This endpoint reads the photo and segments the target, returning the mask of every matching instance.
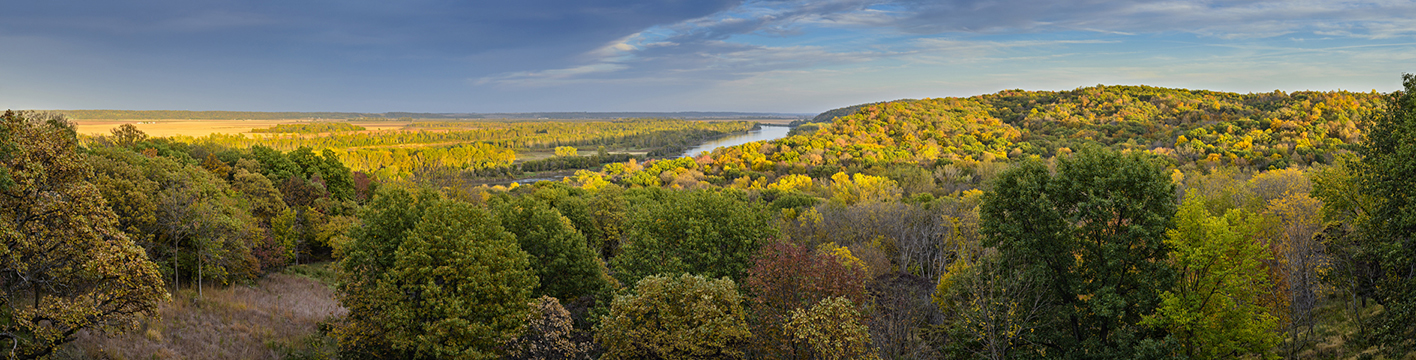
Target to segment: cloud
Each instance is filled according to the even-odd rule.
[[[582,63],[564,67],[569,70],[586,64],[615,65],[614,72],[627,77],[656,78],[697,75],[729,82],[761,72],[837,65],[893,58],[930,62],[976,60],[1013,48],[1039,46],[1049,47],[1116,42],[1120,40],[1054,39],[1038,41],[1009,41],[981,40],[977,37],[1069,32],[1131,37],[1149,34],[1185,33],[1224,40],[1261,39],[1295,34],[1368,38],[1387,38],[1416,35],[1416,4],[1405,2],[1373,3],[1350,1],[1224,0],[1184,1],[1126,1],[1104,0],[1075,1],[1031,0],[830,0],[818,1],[780,0],[748,0],[730,9],[675,23],[655,26],[587,52]],[[810,44],[818,33],[834,30],[852,31],[854,39],[839,43]],[[502,83],[553,85],[537,76],[509,76]],[[574,78],[556,75],[555,80],[568,81]],[[587,76],[604,76],[602,71]]]

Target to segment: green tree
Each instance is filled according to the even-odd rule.
[[[164,156],[147,157],[127,149],[96,143],[88,151],[87,161],[94,171],[94,183],[106,198],[118,216],[120,227],[128,236],[145,249],[149,257],[158,263],[176,286],[183,277],[199,285],[204,278],[223,282],[253,278],[258,275],[259,264],[251,252],[252,245],[261,235],[260,222],[251,215],[251,203],[243,200],[224,179],[219,178],[203,167]]]
[[[400,354],[393,352],[388,334],[398,325],[389,320],[390,310],[397,298],[389,284],[395,280],[388,276],[396,260],[395,254],[404,241],[405,235],[422,219],[425,209],[440,198],[437,194],[426,190],[412,190],[397,186],[384,186],[379,188],[373,199],[361,212],[362,225],[350,230],[351,239],[340,262],[338,294],[340,304],[350,311],[334,331],[343,357],[355,359],[387,358]]]
[[[1331,166],[1319,167],[1310,173],[1313,185],[1312,196],[1322,202],[1322,213],[1325,227],[1320,235],[1323,248],[1330,262],[1328,269],[1320,274],[1320,280],[1342,298],[1346,314],[1356,326],[1354,340],[1365,341],[1371,337],[1370,324],[1363,311],[1370,299],[1375,297],[1377,274],[1376,258],[1363,238],[1362,226],[1368,223],[1371,209],[1376,200],[1372,195],[1363,192],[1355,172],[1359,159],[1350,155],[1339,157]]]
[[[1257,237],[1261,220],[1257,215],[1237,209],[1230,210],[1223,216],[1213,216],[1206,210],[1203,197],[1191,190],[1176,215],[1176,228],[1167,233],[1167,242],[1171,247],[1171,257],[1180,276],[1174,288],[1161,294],[1162,302],[1156,314],[1147,319],[1145,323],[1168,329],[1178,342],[1186,358],[1199,359],[1233,358],[1254,355],[1276,357],[1270,350],[1283,340],[1276,330],[1279,321],[1263,304],[1261,297],[1272,285],[1263,261],[1273,258]]]
[[[538,284],[525,252],[519,250],[514,236],[503,229],[491,214],[470,204],[442,199],[429,205],[420,222],[410,231],[396,252],[394,264],[389,273],[390,283],[385,286],[396,291],[395,302],[389,306],[389,318],[396,326],[388,336],[393,348],[418,359],[498,359],[497,347],[520,332],[523,320],[529,313],[528,303],[531,291]]]
[[[499,357],[497,346],[518,333],[527,314],[529,294],[537,282],[525,253],[518,248],[514,236],[504,230],[489,212],[466,203],[441,199],[427,191],[417,194],[405,189],[382,190],[363,215],[364,225],[355,229],[342,266],[340,302],[351,312],[335,331],[343,356],[348,358],[487,359]]]
[[[762,204],[746,200],[743,193],[731,190],[675,191],[660,189],[645,189],[643,194],[651,198],[641,200],[640,208],[632,214],[628,227],[627,240],[618,256],[612,259],[616,277],[622,284],[631,284],[647,276],[661,274],[693,273],[711,277],[727,276],[736,279],[743,279],[763,241],[778,234],[770,213]]]
[[[240,193],[246,201],[252,215],[261,220],[267,222],[288,210],[280,192],[269,179],[257,173],[251,173],[244,169],[236,169],[232,182],[232,188]]]
[[[1000,271],[1038,278],[1037,290],[1046,292],[1043,315],[1028,331],[1031,350],[1054,358],[1134,358],[1165,337],[1165,333],[1139,323],[1160,304],[1160,293],[1174,284],[1175,272],[1166,262],[1169,248],[1163,243],[1175,209],[1173,184],[1161,167],[1139,153],[1123,154],[1104,149],[1086,148],[1069,157],[1058,157],[1055,175],[1041,161],[1027,161],[999,175],[980,208],[981,228],[985,246],[996,247],[1003,259]]]
[[[745,355],[740,349],[751,338],[742,304],[743,300],[734,282],[728,278],[713,280],[683,273],[681,276],[651,276],[638,281],[632,294],[616,296],[611,304],[610,314],[601,319],[595,338],[606,350],[605,359],[741,359]]]
[[[495,207],[503,227],[511,231],[522,249],[530,255],[532,267],[541,280],[540,284],[533,292],[533,296],[548,295],[562,299],[572,299],[599,292],[609,286],[603,265],[592,250],[587,246],[585,237],[561,213],[534,199],[523,197]]]
[[[1363,157],[1356,167],[1361,190],[1375,198],[1368,221],[1363,227],[1366,252],[1373,254],[1378,265],[1375,299],[1387,309],[1376,331],[1377,341],[1390,355],[1404,354],[1416,347],[1411,339],[1416,338],[1416,293],[1416,246],[1416,187],[1412,186],[1411,179],[1416,178],[1416,75],[1403,74],[1404,91],[1395,92],[1388,100],[1386,110],[1375,117],[1358,152]]]
[[[115,214],[107,205],[98,188],[88,181],[94,175],[78,145],[73,126],[61,116],[39,113],[6,111],[0,121],[0,213],[0,287],[0,341],[7,342],[2,351],[9,357],[22,359],[44,358],[83,328],[116,333],[134,328],[142,315],[154,315],[158,301],[167,296],[157,266],[147,259],[143,250],[119,230]]]

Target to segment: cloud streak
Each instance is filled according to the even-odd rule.
[[[1312,71],[1314,64],[1345,68],[1342,73],[1366,86],[1380,76],[1393,77],[1402,70],[1416,36],[1416,4],[1408,1],[1224,0],[1169,1],[933,0],[536,0],[489,2],[334,0],[239,2],[211,0],[55,0],[9,4],[0,15],[0,46],[17,50],[0,59],[0,80],[30,86],[0,88],[1,105],[17,107],[387,111],[484,111],[697,110],[814,111],[854,102],[946,95],[930,91],[995,91],[1002,88],[1125,81],[1205,86],[1203,79],[1231,74],[1257,86],[1211,78],[1210,83],[1240,89],[1293,83],[1271,69]],[[1338,77],[1298,74],[1285,77],[1348,86]]]

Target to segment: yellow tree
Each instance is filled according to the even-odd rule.
[[[1257,240],[1258,218],[1241,210],[1231,210],[1222,216],[1213,216],[1205,207],[1202,196],[1192,191],[1186,197],[1176,216],[1176,228],[1167,232],[1166,244],[1171,247],[1170,255],[1180,276],[1174,288],[1161,294],[1162,302],[1156,314],[1145,319],[1144,323],[1170,330],[1188,358],[1205,359],[1245,357],[1250,354],[1269,355],[1269,350],[1279,342],[1279,335],[1273,331],[1277,326],[1277,320],[1260,302],[1263,290],[1271,286],[1263,262],[1271,256]]]
[[[8,340],[3,348],[7,357],[24,359],[45,357],[80,330],[121,331],[133,328],[140,315],[152,315],[157,301],[167,296],[156,265],[149,261],[144,251],[118,229],[116,217],[93,184],[87,181],[93,174],[78,146],[73,127],[61,116],[7,110],[0,125],[0,195],[0,249],[0,340]]]

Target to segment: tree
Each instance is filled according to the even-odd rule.
[[[257,173],[251,173],[244,169],[236,169],[232,182],[232,188],[240,193],[245,199],[250,209],[251,214],[262,221],[269,222],[273,218],[285,212],[288,208],[280,193],[269,179]]]
[[[1180,276],[1174,288],[1161,294],[1162,301],[1159,310],[1144,322],[1169,330],[1182,348],[1185,357],[1195,359],[1233,358],[1254,355],[1266,356],[1282,340],[1276,331],[1278,320],[1261,301],[1265,291],[1272,286],[1264,262],[1272,257],[1257,238],[1261,224],[1257,215],[1238,209],[1231,210],[1222,216],[1213,216],[1206,210],[1203,197],[1191,190],[1176,216],[1176,228],[1167,232],[1167,242],[1171,247],[1171,258]]]
[[[952,339],[944,349],[959,358],[973,356],[994,360],[1007,359],[1028,348],[1032,332],[1048,308],[1046,290],[1037,288],[1040,283],[1035,273],[1029,273],[1016,266],[1003,266],[998,262],[1003,260],[994,254],[974,260],[964,259],[956,260],[939,279],[932,300],[947,317],[945,329]],[[1013,272],[1003,272],[1005,268]]]
[[[532,296],[547,295],[564,299],[573,299],[598,292],[609,286],[608,276],[604,271],[604,266],[588,246],[585,237],[559,212],[531,198],[524,197],[496,206],[497,216],[504,228],[509,230],[515,235],[521,249],[530,254],[532,267],[541,281]]]
[[[1363,226],[1365,251],[1374,255],[1378,265],[1375,299],[1387,309],[1375,334],[1384,351],[1394,355],[1404,354],[1416,347],[1409,339],[1416,338],[1416,297],[1416,235],[1416,196],[1416,186],[1411,186],[1411,179],[1416,178],[1416,75],[1403,74],[1404,91],[1394,92],[1388,100],[1385,111],[1375,116],[1358,151],[1362,158],[1356,167],[1358,182],[1362,191],[1376,198],[1368,220]]]
[[[1311,172],[1313,190],[1311,195],[1321,201],[1324,227],[1320,235],[1329,263],[1328,269],[1320,274],[1320,280],[1344,299],[1346,313],[1356,326],[1354,340],[1363,341],[1370,339],[1370,323],[1362,312],[1369,300],[1375,297],[1378,268],[1375,254],[1364,239],[1361,227],[1368,223],[1372,207],[1376,200],[1372,195],[1362,191],[1355,173],[1358,159],[1350,155],[1338,157],[1332,166],[1320,167]]]
[[[396,252],[394,264],[389,273],[390,282],[384,287],[397,291],[387,317],[397,326],[388,335],[392,348],[420,359],[498,359],[495,349],[520,331],[521,322],[529,312],[527,304],[531,290],[537,286],[537,279],[531,269],[526,253],[520,250],[513,235],[505,231],[488,212],[469,204],[448,200],[431,203],[420,222],[410,231]]]
[[[631,294],[616,296],[610,307],[610,314],[602,318],[595,339],[605,347],[604,359],[737,359],[745,357],[740,349],[751,336],[741,304],[743,300],[734,282],[728,278],[713,280],[700,276],[684,274],[680,276],[650,276],[639,281]]]
[[[1001,270],[1023,276],[1038,276],[1037,290],[1048,292],[1042,318],[1029,328],[1029,349],[1053,357],[1135,357],[1166,335],[1139,322],[1154,312],[1160,302],[1160,293],[1173,285],[1175,271],[1166,263],[1168,248],[1163,242],[1175,211],[1173,183],[1163,170],[1140,153],[1122,154],[1103,149],[1085,148],[1069,157],[1058,157],[1055,176],[1042,161],[1027,161],[1000,174],[980,208],[981,232],[986,247],[996,247],[1004,261]]]
[[[794,310],[810,307],[827,298],[840,297],[853,304],[864,304],[866,297],[864,266],[846,267],[834,255],[817,253],[803,246],[778,242],[763,247],[745,283],[748,292],[751,296],[749,302],[752,315],[753,347],[758,356],[779,359],[808,358],[811,354],[810,347],[794,345],[792,334],[783,328]]]
[[[1323,204],[1305,193],[1289,193],[1269,201],[1263,215],[1269,219],[1270,236],[1269,245],[1273,250],[1278,278],[1274,279],[1279,285],[1278,293],[1283,295],[1282,303],[1287,305],[1284,314],[1286,332],[1290,340],[1285,349],[1289,357],[1296,357],[1298,352],[1310,342],[1315,333],[1316,320],[1314,312],[1322,295],[1318,278],[1327,266],[1326,252],[1318,235],[1324,227],[1321,211]]]
[[[554,149],[555,156],[560,157],[569,157],[578,156],[578,149],[574,147],[565,146],[561,146]]]
[[[388,335],[396,325],[389,320],[390,308],[397,299],[388,285],[392,280],[388,275],[395,263],[395,254],[402,244],[405,236],[422,218],[426,208],[440,197],[429,190],[415,190],[394,186],[379,187],[375,196],[361,212],[362,225],[350,230],[351,239],[340,262],[338,294],[340,304],[350,311],[335,329],[334,334],[338,340],[342,357],[358,359],[368,359],[392,357],[399,353],[393,353]]]
[[[727,276],[736,279],[743,279],[763,241],[776,235],[777,231],[770,214],[760,203],[748,202],[743,193],[729,190],[719,191],[673,191],[661,189],[645,189],[644,195],[661,197],[644,199],[638,210],[631,215],[626,243],[612,263],[616,272],[615,277],[623,284],[634,283],[647,276],[659,274],[693,273],[711,277]]]
[[[343,356],[351,358],[468,359],[497,359],[499,345],[517,335],[529,311],[528,302],[530,291],[537,283],[526,254],[518,248],[514,236],[504,230],[489,212],[466,203],[440,199],[427,192],[416,196],[407,190],[380,191],[372,207],[364,213],[364,226],[356,229],[342,268],[341,304],[350,309],[349,315],[336,331]]]
[[[109,208],[96,187],[87,181],[94,176],[78,146],[73,126],[60,116],[40,113],[5,111],[0,129],[0,212],[0,290],[0,341],[9,340],[4,349],[8,357],[26,359],[46,357],[81,329],[118,332],[134,328],[141,316],[155,314],[158,301],[167,296],[156,265],[148,260],[144,251],[119,230],[114,212]]]
[[[509,359],[544,360],[560,359],[573,360],[591,359],[591,353],[594,349],[594,344],[586,339],[581,339],[578,333],[573,327],[573,320],[570,314],[555,297],[543,296],[530,303],[532,310],[525,321],[527,325],[520,335],[507,343]]]
[[[863,317],[857,305],[845,297],[828,297],[806,308],[793,309],[784,325],[785,332],[789,334],[791,341],[805,345],[807,358],[834,360],[861,359],[880,359],[870,345],[870,335],[866,326],[862,324]]]

